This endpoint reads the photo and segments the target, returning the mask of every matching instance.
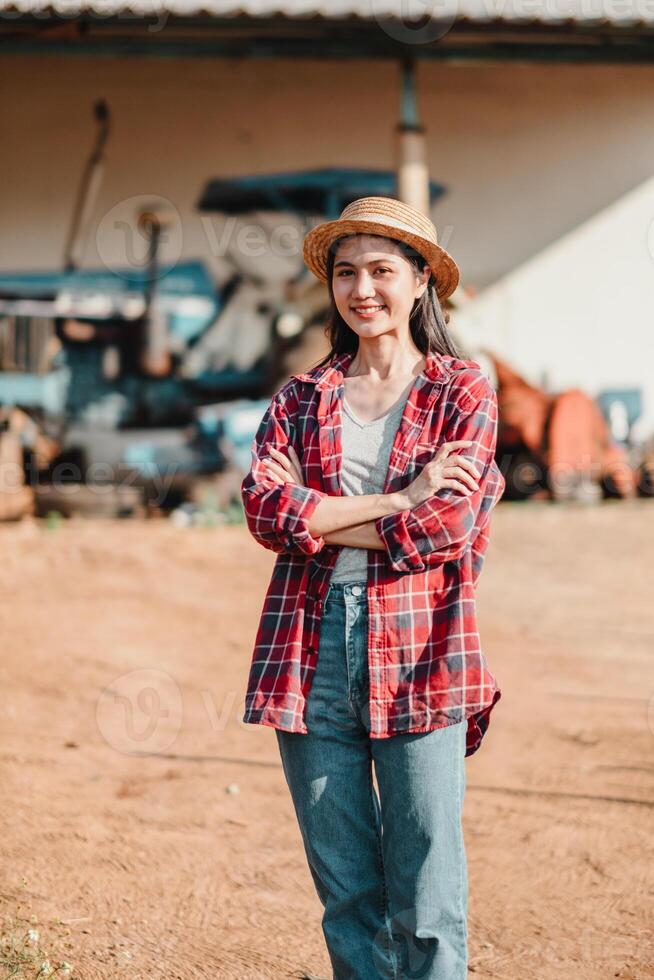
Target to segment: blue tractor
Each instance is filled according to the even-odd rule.
[[[52,495],[52,480],[89,486],[99,481],[137,486],[146,500],[168,508],[184,499],[194,479],[233,468],[242,473],[248,469],[250,443],[272,392],[284,377],[288,354],[301,345],[303,331],[309,324],[319,322],[328,296],[303,266],[299,248],[294,271],[279,283],[261,281],[256,260],[239,269],[239,251],[232,256],[235,271],[218,287],[202,260],[182,260],[166,266],[159,257],[166,217],[146,207],[135,217],[138,231],[147,244],[145,262],[127,267],[83,269],[75,256],[88,225],[109,130],[109,112],[104,101],[94,107],[99,132],[82,179],[60,270],[0,274],[0,406],[20,406],[57,444],[58,450],[47,470],[30,475],[45,508],[58,506]],[[254,214],[267,217],[269,229],[287,219],[306,231],[316,219],[336,217],[349,201],[368,194],[396,195],[395,174],[386,171],[331,168],[209,181],[197,205],[202,214],[218,213],[222,221]],[[431,184],[432,201],[444,191],[440,185]]]

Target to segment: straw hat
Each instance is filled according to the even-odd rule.
[[[330,247],[334,241],[344,235],[354,233],[377,235],[400,240],[409,244],[427,260],[435,279],[436,291],[440,300],[452,295],[459,281],[459,269],[450,255],[438,244],[436,228],[431,220],[420,211],[396,199],[385,197],[366,197],[355,200],[345,207],[339,219],[322,223],[311,230],[304,239],[303,254],[305,263],[320,281],[327,283],[327,258]]]

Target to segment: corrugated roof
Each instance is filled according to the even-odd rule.
[[[269,18],[279,16],[295,19],[317,17],[329,20],[339,20],[354,17],[364,20],[383,20],[394,19],[406,23],[425,23],[428,10],[423,0],[238,0],[96,0],[0,0],[0,11],[13,11],[29,14],[55,13],[69,17],[87,13],[108,16],[124,14],[146,17],[166,14],[184,17],[196,16]],[[435,0],[432,21],[454,21],[558,24],[568,22],[625,26],[640,24],[654,24],[654,4],[649,0]]]

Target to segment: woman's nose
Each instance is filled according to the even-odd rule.
[[[352,293],[353,298],[358,300],[368,298],[375,295],[375,287],[371,277],[366,271],[363,271],[356,276],[353,284]]]

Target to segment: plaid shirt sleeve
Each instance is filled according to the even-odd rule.
[[[427,567],[458,559],[488,521],[490,511],[500,498],[505,487],[505,480],[494,459],[497,436],[498,397],[489,381],[485,378],[482,388],[453,415],[452,423],[444,432],[443,443],[458,440],[473,440],[473,445],[459,449],[458,453],[472,459],[481,476],[478,490],[466,495],[453,488],[444,488],[414,507],[379,518],[374,522],[384,544],[390,566],[400,572],[422,571]]]
[[[252,459],[251,468],[241,484],[241,493],[247,525],[254,538],[266,548],[277,553],[285,553],[311,555],[321,550],[325,544],[324,538],[311,536],[308,527],[308,522],[317,506],[327,494],[322,491],[289,481],[284,484],[276,483],[270,476],[263,461],[268,454],[268,446],[272,446],[288,456],[288,445],[293,443],[293,427],[281,389],[273,398],[261,421],[251,448]]]

